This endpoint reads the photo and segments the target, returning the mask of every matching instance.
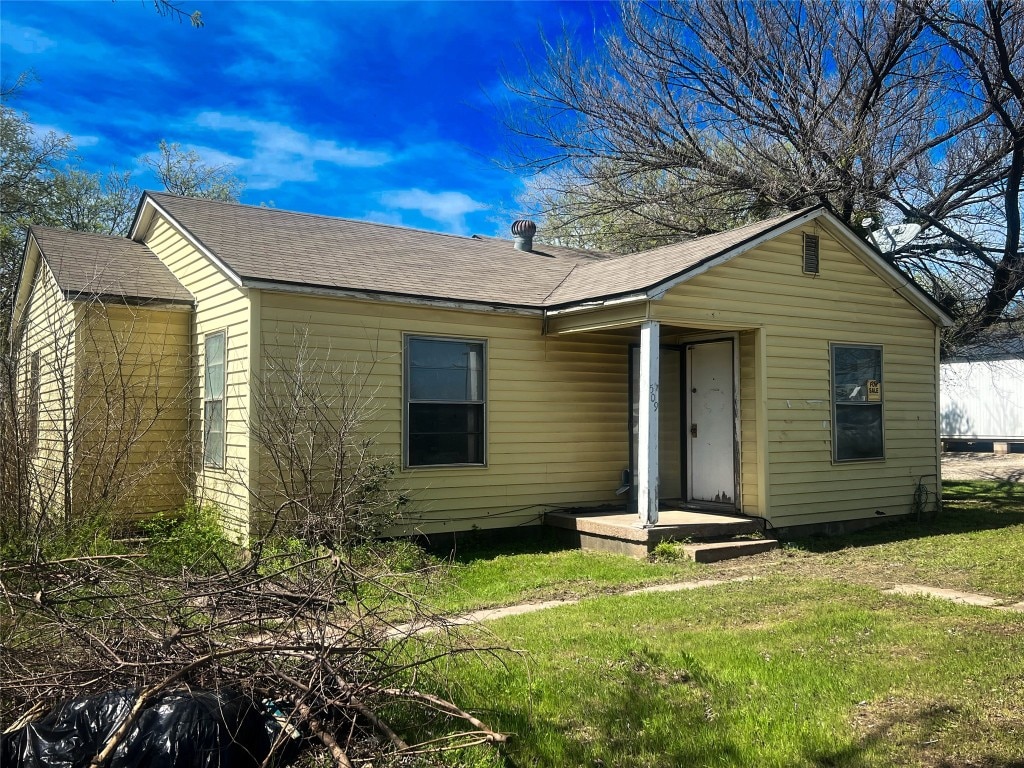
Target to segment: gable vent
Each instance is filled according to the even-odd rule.
[[[803,272],[807,274],[811,274],[815,275],[819,274],[819,239],[818,235],[806,234],[803,235]]]

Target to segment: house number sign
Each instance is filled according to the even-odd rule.
[[[650,384],[650,400],[653,411],[657,411],[659,406],[659,384]]]

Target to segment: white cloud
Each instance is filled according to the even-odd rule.
[[[381,166],[392,161],[391,155],[384,151],[343,145],[331,139],[317,138],[280,123],[211,111],[199,113],[195,121],[200,127],[220,132],[230,132],[250,135],[252,154],[247,157],[232,156],[227,162],[236,166],[235,171],[245,179],[247,187],[251,189],[271,189],[285,182],[317,180],[316,165],[320,163],[348,168],[369,168]],[[213,154],[213,150],[203,149],[201,153],[206,157]],[[246,154],[236,142],[232,142],[242,155]]]
[[[71,134],[57,126],[49,124],[32,124],[31,127],[34,135],[37,140],[42,139],[51,133],[61,136],[70,135],[75,147],[80,148],[94,146],[100,143],[101,140],[99,136],[89,134],[83,135],[77,135]]]
[[[428,218],[443,224],[452,231],[459,233],[467,233],[467,227],[465,218],[468,214],[489,209],[487,205],[473,199],[464,193],[454,191],[430,192],[416,188],[402,190],[393,190],[382,193],[381,202],[386,206],[403,210],[413,210]]]
[[[55,45],[55,41],[49,37],[41,30],[31,27],[18,25],[3,19],[0,23],[0,38],[3,44],[22,54],[35,54],[43,52]]]

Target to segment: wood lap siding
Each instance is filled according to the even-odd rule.
[[[628,349],[625,337],[595,334],[562,340],[541,335],[541,319],[339,299],[325,299],[262,291],[261,295],[262,355],[265,372],[276,358],[285,358],[295,339],[303,338],[312,354],[350,370],[355,363],[365,377],[364,394],[373,397],[376,414],[366,431],[377,436],[378,450],[400,461],[402,412],[402,334],[478,339],[487,341],[487,466],[400,470],[396,482],[411,492],[413,500],[405,514],[406,528],[429,532],[510,526],[539,522],[541,513],[552,505],[614,503],[621,470],[628,465]]]
[[[181,508],[189,487],[186,462],[190,350],[190,314],[186,311],[84,303],[77,305],[77,356],[76,375],[78,427],[75,442],[82,466],[76,479],[76,495],[85,498],[97,498],[104,474],[91,471],[92,463],[104,466],[114,460],[124,441],[132,442],[120,471],[120,508],[135,516]],[[108,403],[119,403],[125,394],[127,406],[123,412]]]
[[[709,323],[759,328],[765,345],[765,384],[767,403],[751,403],[752,385],[741,380],[741,421],[744,435],[743,488],[745,501],[752,488],[747,438],[753,408],[766,408],[770,517],[775,526],[837,521],[858,517],[908,513],[916,486],[921,477],[933,493],[936,489],[937,453],[936,428],[936,366],[933,324],[827,233],[820,231],[820,275],[802,274],[801,231],[792,231],[674,288],[653,308],[657,318],[680,325]],[[829,341],[883,345],[883,397],[885,409],[885,461],[832,464]],[[754,345],[741,334],[741,365],[745,369],[754,356]]]
[[[145,242],[196,300],[193,377],[192,416],[193,421],[194,463],[197,468],[196,494],[201,503],[215,503],[224,513],[224,524],[237,539],[244,540],[249,533],[249,437],[248,420],[250,393],[249,388],[249,333],[250,301],[246,291],[233,284],[228,277],[162,218],[157,217]],[[225,456],[226,465],[224,470],[202,466],[202,402],[204,362],[202,341],[206,333],[227,330],[225,407],[226,415]]]
[[[37,503],[55,506],[51,511],[64,509],[64,463],[72,459],[65,436],[65,426],[73,411],[75,384],[74,376],[75,356],[75,308],[66,301],[46,263],[40,258],[24,319],[17,397],[24,407],[31,402],[28,392],[31,375],[30,370],[33,353],[39,352],[39,390],[36,452],[32,462],[38,474],[39,488],[35,490]]]

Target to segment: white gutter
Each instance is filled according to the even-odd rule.
[[[384,302],[449,309],[514,315],[539,317],[543,315],[543,310],[520,307],[505,307],[484,303],[470,302],[374,292],[312,285],[300,285],[268,280],[245,278],[240,284],[247,288],[284,293],[346,298],[365,301]]]
[[[650,297],[647,293],[642,293],[604,300],[590,301],[577,304],[559,309],[547,310],[544,313],[546,317],[555,317],[563,315],[572,314],[624,304],[640,303],[648,301]]]

